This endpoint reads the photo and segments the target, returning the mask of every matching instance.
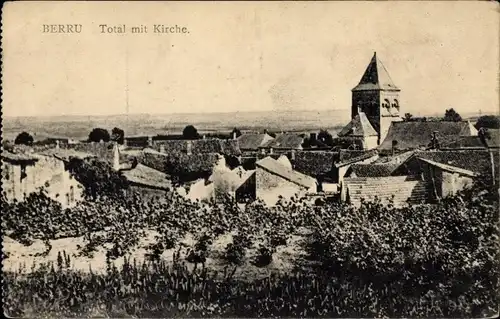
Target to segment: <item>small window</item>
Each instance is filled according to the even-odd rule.
[[[385,108],[390,108],[390,104],[391,105],[389,100],[388,99],[384,99],[384,103],[381,105]]]
[[[399,101],[396,99],[394,99],[393,107],[399,109]]]

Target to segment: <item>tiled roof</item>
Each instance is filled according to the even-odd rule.
[[[326,151],[301,151],[295,153],[294,167],[297,171],[310,176],[315,176],[325,174],[331,171],[335,167],[334,164],[335,161],[338,157],[338,152]]]
[[[312,186],[315,182],[315,179],[313,178],[298,172],[283,165],[276,160],[270,157],[265,158],[260,160],[256,162],[256,166],[262,168],[271,173],[289,181],[303,187],[308,188]]]
[[[138,157],[138,161],[143,164],[150,167],[165,173],[173,175],[184,174],[194,174],[199,173],[210,174],[222,155],[216,153],[194,154],[189,155],[182,153],[162,153],[149,149],[145,149],[140,157]]]
[[[188,153],[188,148],[191,148],[191,153],[196,154],[217,153],[227,155],[240,155],[241,153],[238,142],[238,140],[207,139],[202,139],[198,140],[159,140],[154,142],[156,150],[164,149],[166,153]]]
[[[52,149],[47,149],[43,151],[39,152],[39,154],[47,156],[53,156],[59,159],[64,160],[68,160],[71,158],[76,158],[83,159],[88,158],[99,157],[96,155],[88,152],[73,150],[75,149],[54,148],[50,148]]]
[[[113,158],[114,152],[113,154],[114,142],[99,142],[101,143],[93,142],[83,142],[85,143],[69,144],[62,144],[60,149],[68,150],[68,154],[74,151],[74,154],[79,154],[83,156],[83,154],[91,154],[98,157],[99,159],[107,161],[111,161]]]
[[[357,137],[378,136],[378,134],[369,121],[364,112],[359,112],[341,131],[337,136],[342,137],[350,136]]]
[[[383,203],[387,204],[392,198],[395,206],[402,206],[406,203],[420,203],[426,200],[426,190],[424,182],[407,176],[393,176],[389,177],[377,177],[365,178],[361,177],[351,178],[344,178],[344,187],[346,188],[350,202],[355,206],[359,206],[362,200],[368,201],[372,201],[378,198]]]
[[[341,167],[350,164],[369,159],[378,156],[378,154],[377,150],[369,150],[367,151],[341,151],[340,153],[340,157],[339,161],[334,165],[337,167]]]
[[[400,164],[392,163],[387,163],[383,164],[353,164],[350,168],[353,174],[357,177],[379,177],[390,176],[398,168]]]
[[[36,161],[39,159],[35,156],[30,154],[20,153],[14,153],[7,151],[4,150],[1,155],[3,161],[4,160],[10,162],[23,162]]]
[[[417,150],[412,150],[404,152],[395,155],[387,156],[383,156],[379,158],[375,161],[372,163],[377,164],[398,164],[402,163],[408,159],[409,157],[413,156],[416,151]]]
[[[418,159],[427,163],[433,166],[439,167],[440,168],[445,171],[452,172],[471,177],[477,176],[478,174],[466,169],[464,169],[449,165],[437,162],[423,158],[418,158]]]
[[[236,139],[238,140],[240,149],[245,150],[256,150],[266,142],[272,138],[271,136],[265,133],[261,134],[243,134],[239,137]]]
[[[134,169],[122,171],[122,175],[131,183],[161,189],[168,189],[171,187],[171,183],[168,179],[168,175],[155,169],[149,167],[142,164],[138,164]]]
[[[375,54],[374,54],[358,85],[351,91],[376,90],[387,90],[400,91],[394,84],[385,67]]]
[[[492,171],[491,157],[493,154],[493,164],[495,165],[494,170],[498,176],[499,168],[499,153],[496,151],[491,152],[485,149],[472,149],[468,150],[447,150],[425,151],[418,151],[397,169],[403,173],[413,160],[424,159],[462,169],[471,171],[477,174],[491,175]]]
[[[414,150],[410,151],[393,156],[387,156],[378,158],[377,160],[369,164],[353,164],[350,168],[353,174],[358,177],[378,177],[391,176],[402,164],[404,162],[416,152]]]
[[[284,133],[276,136],[276,138],[268,142],[261,147],[267,148],[286,149],[299,149],[301,148],[305,138],[299,134],[288,133]]]
[[[471,136],[477,134],[469,124],[471,123],[465,121],[459,122],[446,122],[442,121],[438,122],[418,122],[392,122],[386,137],[379,147],[378,150],[391,151],[393,141],[397,141],[396,149],[401,150],[407,150],[421,148],[426,148],[429,146],[433,132],[437,132],[438,142],[445,141],[451,137],[466,136]]]
[[[484,140],[484,144],[479,136],[453,136],[446,139],[442,142],[440,148],[452,149],[469,148],[485,148],[486,146],[490,148],[500,148],[500,130],[496,129],[488,129],[486,132],[486,136]]]

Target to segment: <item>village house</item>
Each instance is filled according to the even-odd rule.
[[[426,191],[424,182],[417,177],[411,176],[388,176],[386,177],[348,177],[344,178],[344,182],[341,191],[341,200],[348,202],[355,206],[360,206],[363,201],[371,202],[377,199],[384,204],[392,202],[394,206],[402,206],[406,204],[418,204],[426,201]]]
[[[199,153],[195,154],[189,153],[165,153],[150,149],[144,149],[138,158],[138,162],[144,165],[165,173],[178,181],[182,183],[189,183],[200,179],[207,180],[212,173],[214,168],[220,161],[225,160],[223,155],[216,153]]]
[[[200,139],[198,140],[159,140],[154,142],[153,150],[154,149],[162,153],[181,153],[190,155],[193,154],[203,154],[216,153],[227,156],[232,156],[237,157],[241,156],[241,151],[239,147],[238,140],[230,139],[225,140],[221,139]]]
[[[289,153],[293,151],[303,150],[303,144],[305,140],[305,135],[296,133],[281,133],[274,138],[263,145],[259,147],[260,152],[262,156],[277,154],[279,155]]]
[[[477,135],[467,136],[455,136],[449,137],[440,142],[440,149],[446,150],[459,149],[485,149],[483,148],[492,149],[500,149],[500,129],[479,129]]]
[[[396,169],[400,167],[409,157],[413,155],[415,151],[409,151],[392,156],[388,156],[380,157],[376,160],[370,163],[355,163],[350,166],[347,170],[345,177],[384,177],[391,176]]]
[[[370,164],[356,164],[351,166],[344,179],[341,198],[358,206],[362,199],[369,200],[379,199],[386,202],[392,199],[396,205],[400,206],[406,203],[419,203],[433,201],[452,195],[470,186],[474,181],[479,179],[486,183],[498,183],[499,155],[498,151],[483,149],[472,149],[424,150],[407,152],[394,157],[383,158]]]
[[[291,166],[283,163],[283,158],[281,162],[270,157],[267,157],[256,162],[256,195],[257,199],[261,199],[265,203],[270,206],[275,205],[280,198],[289,199],[294,196],[302,197],[308,193],[313,193],[317,192],[317,187],[315,179],[311,177],[298,172],[292,169]]]
[[[424,168],[430,165],[444,170],[443,166],[438,167],[436,163],[444,165],[449,169],[454,166],[456,172],[465,171],[469,171],[479,178],[485,181],[489,181],[498,185],[500,157],[499,151],[484,149],[468,149],[466,150],[457,149],[453,150],[440,150],[418,151],[401,164],[393,173],[393,175],[422,175]]]
[[[477,136],[477,131],[471,123],[467,121],[454,122],[440,121],[427,122],[412,121],[408,122],[393,122],[390,127],[387,136],[377,150],[383,153],[387,154],[395,152],[400,152],[415,149],[425,149],[430,147],[433,136],[436,136],[438,142],[440,143],[459,138]]]
[[[82,187],[65,168],[64,161],[53,156],[49,155],[29,153],[13,153],[5,151],[2,154],[2,187],[7,200],[16,200],[20,201],[24,200],[26,196],[43,188],[48,196],[54,200],[58,201],[65,207],[74,205],[82,196]]]
[[[258,149],[275,138],[266,133],[246,133],[248,134],[243,134],[237,138],[241,152],[245,155],[254,155],[260,150]]]
[[[233,169],[227,168],[222,161],[214,169],[213,174],[209,177],[209,181],[213,184],[214,193],[213,197],[217,202],[220,198],[224,199],[226,195],[228,195],[236,200],[236,201],[241,203],[246,202],[250,202],[256,199],[255,170],[244,170],[241,166]]]
[[[139,194],[142,197],[148,199],[164,198],[167,192],[173,189],[168,175],[159,171],[139,163],[137,166],[121,170],[121,174],[125,177],[128,183],[128,188],[125,192],[131,192]]]

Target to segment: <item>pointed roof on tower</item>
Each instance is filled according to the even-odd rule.
[[[361,79],[359,83],[352,91],[379,90],[400,91],[399,87],[396,87],[391,78],[386,68],[378,58],[375,51],[374,54]]]

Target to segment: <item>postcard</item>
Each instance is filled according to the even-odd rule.
[[[234,317],[421,318],[493,318],[499,310],[498,270],[500,266],[499,175],[500,170],[499,47],[499,3],[492,1],[318,1],[268,2],[29,1],[4,3],[2,14],[2,167],[2,279],[4,315],[14,318],[105,318]]]

